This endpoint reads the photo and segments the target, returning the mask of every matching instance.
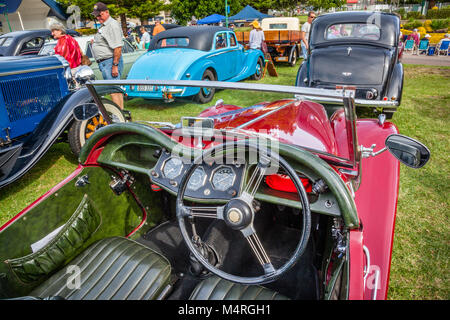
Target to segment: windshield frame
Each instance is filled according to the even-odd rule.
[[[349,158],[343,158],[336,155],[322,152],[317,150],[304,148],[300,145],[294,145],[303,148],[316,154],[326,161],[330,162],[336,165],[348,168],[357,171],[359,166],[360,156],[356,131],[355,87],[350,87],[349,89],[335,90],[312,88],[306,88],[290,86],[261,84],[214,81],[182,80],[145,80],[132,79],[128,80],[96,80],[90,81],[85,84],[97,102],[101,113],[103,105],[95,87],[98,86],[118,86],[141,85],[152,85],[163,86],[170,89],[174,88],[191,87],[200,87],[254,91],[294,94],[296,99],[326,102],[343,106],[345,114]],[[234,128],[237,134],[240,128]],[[232,127],[227,131],[233,131]],[[388,101],[384,103],[390,105]]]

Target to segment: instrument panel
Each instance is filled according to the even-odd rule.
[[[185,196],[200,199],[213,199],[228,200],[240,194],[244,169],[245,165],[241,164],[231,163],[224,161],[224,163],[213,163],[211,164],[203,163],[198,166],[191,175],[186,187]],[[192,164],[181,158],[166,151],[162,151],[157,163],[155,167],[150,170],[150,176],[153,183],[176,193],[183,177]]]

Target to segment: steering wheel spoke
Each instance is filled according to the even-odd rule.
[[[260,160],[256,166],[243,191],[244,198],[246,197],[250,199],[248,200],[253,200],[254,197],[265,175],[267,170],[270,163],[270,159],[268,157],[260,155]]]
[[[196,207],[184,206],[184,212],[187,217],[199,217],[216,219],[223,220],[223,216],[224,206],[212,207]]]
[[[272,263],[257,234],[255,229],[254,229],[253,225],[249,225],[249,226],[241,230],[241,232],[244,236],[248,242],[259,263],[262,265],[265,274],[267,275],[271,274],[275,272],[275,268],[273,267]]]

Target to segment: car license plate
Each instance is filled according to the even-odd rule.
[[[138,85],[137,87],[137,91],[157,91],[158,86],[146,85]]]
[[[288,61],[288,57],[276,57],[275,60],[278,61]]]

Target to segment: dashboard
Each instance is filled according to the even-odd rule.
[[[244,173],[245,165],[237,163],[230,163],[224,160],[224,163],[210,163],[212,164],[203,163],[198,166],[191,175],[188,181],[185,193],[187,197],[198,199],[213,199],[228,200],[240,194]],[[157,163],[154,168],[150,170],[150,175],[152,183],[176,193],[183,177],[192,164],[190,160],[186,160],[163,149]]]

